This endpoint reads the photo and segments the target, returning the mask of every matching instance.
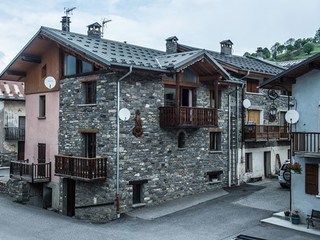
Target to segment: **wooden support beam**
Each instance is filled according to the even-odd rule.
[[[22,60],[28,62],[35,63],[39,63],[37,64],[41,63],[41,56],[33,55],[26,54],[22,54],[21,57]]]
[[[7,74],[9,75],[13,75],[22,77],[26,77],[27,76],[26,72],[21,71],[7,70]]]

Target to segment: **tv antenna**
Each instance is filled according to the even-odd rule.
[[[72,14],[72,12],[75,8],[76,10],[76,7],[71,7],[73,8],[64,8],[64,11],[67,17],[69,14]]]
[[[106,24],[107,23],[113,21],[111,19],[107,20],[104,18],[102,22],[102,30],[101,37],[103,37],[104,32],[104,28]]]

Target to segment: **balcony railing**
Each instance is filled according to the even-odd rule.
[[[247,141],[259,141],[278,140],[283,139],[288,140],[289,138],[289,128],[286,126],[265,125],[245,125],[244,128],[244,139]]]
[[[292,150],[294,153],[299,152],[315,154],[320,154],[320,133],[318,132],[293,132],[292,135],[292,141],[291,146]]]
[[[55,155],[55,175],[64,177],[69,178],[87,181],[98,180],[106,179],[107,175],[107,158],[88,158],[71,156],[59,155]]]
[[[25,140],[25,130],[24,128],[12,127],[5,127],[5,139],[6,141],[10,140],[14,140],[23,141]]]
[[[218,115],[217,113],[217,109],[209,108],[182,107],[159,107],[160,113],[159,112],[160,119],[160,127],[163,128],[186,127],[196,128],[203,127],[217,126],[217,119]]]
[[[24,161],[11,161],[10,164],[10,177],[12,178],[16,178],[24,180],[31,183],[44,182],[50,182],[51,180],[51,162],[47,163],[37,163],[39,164],[32,163],[28,163],[28,159]]]

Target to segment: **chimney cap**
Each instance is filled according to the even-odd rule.
[[[178,38],[176,36],[172,36],[170,37],[169,37],[165,40],[168,41],[176,41],[174,42],[178,41]]]
[[[231,45],[233,45],[233,43],[229,38],[228,40],[224,40],[220,42],[220,44]]]
[[[88,27],[102,27],[98,22],[94,22],[96,23],[93,23],[87,26]]]

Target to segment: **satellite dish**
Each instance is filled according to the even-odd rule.
[[[50,76],[49,76],[45,78],[44,83],[46,87],[50,90],[56,86],[56,81],[54,77]]]
[[[295,110],[288,110],[286,114],[285,115],[285,119],[287,123],[293,124],[297,123],[297,122],[299,119],[299,113]]]
[[[120,110],[118,114],[119,114],[119,118],[124,121],[130,120],[129,119],[131,115],[130,112],[127,108],[123,108],[121,109]]]
[[[251,105],[251,103],[249,99],[245,99],[244,98],[243,103],[244,108],[248,109]]]

